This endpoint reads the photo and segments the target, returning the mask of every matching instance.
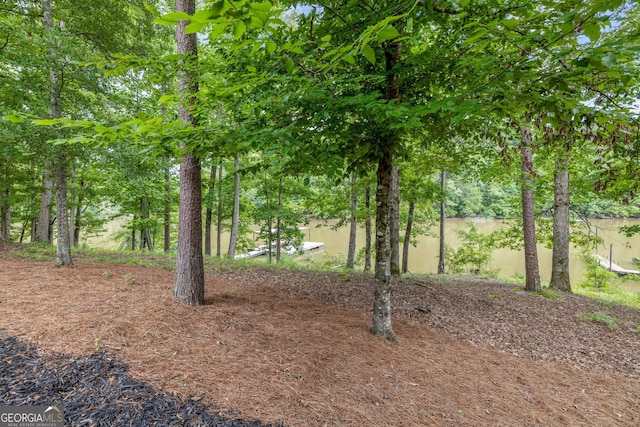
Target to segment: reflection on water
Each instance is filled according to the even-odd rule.
[[[619,227],[626,225],[640,225],[640,219],[616,219],[610,220],[594,219],[589,221],[591,231],[603,239],[603,243],[597,247],[597,253],[608,258],[610,249],[615,263],[627,269],[640,269],[634,265],[633,258],[640,257],[640,234],[629,238],[618,232]],[[324,242],[324,252],[331,254],[347,254],[349,231],[348,225],[337,229],[332,228],[336,221],[326,221],[311,220],[305,240]],[[417,239],[417,246],[410,248],[409,259],[409,270],[413,273],[437,273],[438,255],[438,227],[431,229],[431,236],[422,236]],[[489,265],[489,269],[499,269],[501,275],[510,276],[518,274],[524,276],[524,252],[505,249],[499,249],[494,252],[493,259]],[[448,219],[446,223],[445,236],[447,244],[455,248],[461,244],[455,230],[467,229],[468,219]],[[571,279],[574,286],[583,281],[586,270],[584,261],[580,259],[578,249],[571,247],[570,271]],[[541,278],[544,283],[550,280],[551,272],[552,250],[539,245],[538,252]],[[490,233],[496,231],[503,226],[504,220],[472,220],[480,233]],[[87,242],[90,247],[114,248],[113,240],[107,235]],[[640,292],[640,283],[627,281],[621,286],[630,292]],[[121,219],[107,224],[111,236],[124,224]],[[357,251],[364,247],[364,230],[359,228],[357,238]],[[225,254],[228,247],[229,237],[228,233],[222,233],[221,252]],[[212,252],[216,254],[216,238],[214,234],[212,241]]]

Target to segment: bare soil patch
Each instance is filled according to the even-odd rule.
[[[233,408],[244,418],[295,426],[351,425],[356,426],[522,426],[531,425],[640,426],[640,334],[634,331],[640,323],[640,313],[633,309],[603,306],[585,298],[568,295],[553,300],[519,291],[505,285],[474,280],[437,284],[422,280],[402,280],[394,285],[394,326],[402,341],[397,345],[369,335],[373,278],[366,275],[250,268],[208,272],[206,280],[207,305],[192,308],[172,301],[173,272],[161,269],[78,261],[74,268],[54,268],[51,262],[26,261],[12,256],[0,250],[0,326],[6,333],[38,345],[41,352],[85,355],[104,350],[131,366],[131,375],[152,384],[164,392],[197,399],[223,409]],[[616,319],[616,328],[588,320],[581,313],[599,312]]]

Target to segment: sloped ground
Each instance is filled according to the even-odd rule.
[[[499,284],[475,281],[441,284],[406,279],[394,285],[395,328],[402,341],[396,345],[369,335],[372,279],[366,275],[246,268],[208,273],[206,283],[207,305],[194,308],[175,303],[172,297],[173,272],[160,269],[77,261],[76,268],[54,268],[51,262],[26,261],[8,255],[6,250],[0,253],[0,326],[7,334],[38,345],[45,359],[60,357],[52,352],[82,355],[104,350],[131,366],[130,375],[169,393],[226,411],[238,411],[240,417],[295,426],[351,425],[356,426],[520,426],[531,425],[640,426],[640,334],[634,331],[640,323],[638,310],[603,306],[588,299],[567,295],[552,300]],[[615,328],[588,319],[595,311],[616,320]]]

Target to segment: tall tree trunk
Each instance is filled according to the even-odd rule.
[[[370,330],[372,334],[384,337],[393,341],[397,341],[397,337],[392,327],[391,310],[390,246],[390,209],[392,192],[393,160],[396,134],[386,134],[381,137],[381,155],[379,159],[377,172],[376,213],[376,242],[375,246],[376,252],[373,318]],[[399,77],[392,70],[400,60],[401,42],[392,42],[385,50],[386,86],[384,92],[384,96],[390,103],[400,98]]]
[[[282,211],[283,189],[283,180],[281,176],[279,180],[278,203],[278,213],[276,227],[277,231],[276,240],[276,263],[280,263],[281,257],[282,235],[282,230],[281,232],[282,224],[282,217],[281,219]]]
[[[530,127],[528,125],[522,128],[521,155],[522,187],[522,204],[523,226],[526,278],[525,289],[529,291],[540,291],[541,287],[536,243],[534,198],[533,183],[533,176],[534,172],[533,168],[532,149],[532,136]]]
[[[132,225],[131,240],[131,245],[130,249],[134,252],[137,248],[136,231],[135,224],[133,227]],[[137,223],[136,222],[137,217],[134,215],[133,220],[133,224]]]
[[[71,223],[73,227],[73,246],[79,246],[79,241],[81,225],[82,203],[84,199],[83,192],[85,188],[86,184],[81,180],[80,187],[80,192],[78,195],[77,203],[75,209],[74,221]]]
[[[72,265],[71,252],[71,243],[67,201],[67,158],[63,147],[58,147],[58,152],[56,158],[56,217],[58,233],[57,234],[56,266],[63,266]]]
[[[567,152],[561,154],[556,163],[556,167],[554,179],[554,201],[553,224],[553,242],[552,271],[550,287],[567,292],[571,292],[569,268],[570,230],[570,180],[568,167],[570,160]]]
[[[223,202],[222,198],[223,194],[222,187],[223,171],[223,167],[221,163],[218,169],[218,190],[217,213],[217,245],[216,256],[221,258],[221,243],[223,215]]]
[[[76,161],[75,157],[71,164],[70,194],[69,199],[69,214],[70,236],[70,241],[73,247],[74,245],[74,229],[75,225],[76,205],[76,199],[78,192],[77,188],[76,175],[76,166],[75,168]]]
[[[30,220],[31,225],[30,230],[30,239],[31,243],[36,242],[36,234],[38,217],[34,215]],[[31,206],[35,206],[36,200],[34,191],[36,183],[36,177],[32,175],[31,181],[30,200]]]
[[[367,272],[371,270],[372,248],[372,240],[371,236],[372,232],[372,226],[370,206],[371,196],[371,188],[368,184],[365,191],[365,207],[367,214],[365,225],[365,250],[364,271]]]
[[[210,256],[211,254],[212,225],[214,192],[215,190],[215,185],[217,166],[213,164],[213,157],[211,161],[212,162],[209,180],[210,178],[209,184],[206,209],[205,216],[205,254]]]
[[[163,232],[164,242],[163,249],[165,253],[169,252],[171,248],[171,187],[170,180],[171,178],[169,168],[168,166],[164,173],[165,187],[164,214],[164,234]]]
[[[398,276],[401,270],[400,263],[400,235],[399,188],[399,168],[394,166],[393,168],[391,186],[390,222],[390,273],[394,276]]]
[[[439,225],[440,229],[439,242],[439,253],[438,274],[445,274],[445,224],[446,218],[445,214],[446,188],[446,171],[441,171],[440,178],[441,195],[440,206],[440,216]]]
[[[52,162],[47,157],[44,162],[42,181],[42,186],[40,200],[40,205],[38,218],[36,224],[35,232],[32,240],[36,242],[45,242],[52,243],[51,222],[51,216],[53,195]]]
[[[235,257],[237,243],[239,230],[240,202],[240,184],[239,161],[239,153],[236,153],[234,160],[234,188],[232,220],[228,256],[229,259],[234,259]]]
[[[357,194],[355,186],[356,178],[355,174],[353,172],[351,175],[351,209],[350,228],[348,248],[348,253],[347,257],[346,268],[354,269],[355,261],[356,246],[357,228],[357,210],[358,206],[357,201]]]
[[[10,178],[7,171],[4,176],[4,189],[0,195],[0,240],[11,241],[11,205],[10,201],[11,193],[11,187]]]
[[[142,223],[141,232],[141,238],[140,249],[143,250],[144,249],[153,250],[153,247],[151,239],[151,235],[148,222],[150,215],[150,208],[148,199],[144,198],[141,198],[140,208],[141,210],[141,225]]]
[[[412,197],[410,201],[408,216],[403,247],[402,268],[402,273],[408,273],[408,262],[411,239],[412,225],[414,217],[416,193],[415,188],[412,191]]]
[[[58,228],[56,255],[55,266],[72,265],[71,252],[71,243],[69,221],[67,194],[67,162],[68,162],[66,150],[64,146],[56,146],[55,165],[56,205],[56,219]],[[61,94],[63,87],[63,82],[55,68],[56,64],[55,59],[57,55],[53,40],[51,40],[50,52],[51,58],[51,67],[49,71],[50,83],[49,91],[50,99],[50,116],[53,118],[62,118]],[[49,31],[53,31],[53,18],[50,0],[42,0],[44,24],[44,27]]]
[[[272,243],[272,221],[271,206],[269,196],[267,176],[265,172],[264,184],[265,182],[265,195],[267,207],[268,214],[267,221],[267,244],[268,262],[271,263],[272,261],[272,253],[271,249]]]
[[[204,305],[204,272],[202,242],[202,228],[201,165],[194,152],[187,151],[183,156],[180,167],[180,194],[178,240],[176,268],[174,284],[174,296],[176,300],[191,305]],[[197,39],[196,34],[185,34],[185,28],[189,21],[181,20],[176,29],[177,50],[180,55],[184,55],[182,62],[183,67],[178,76],[179,91],[183,96],[183,102],[179,104],[179,118],[193,126],[198,126],[198,121],[194,114],[198,87],[197,77],[195,71],[197,60]],[[176,0],[176,12],[185,12],[191,15],[195,14],[195,0]],[[180,147],[184,148],[187,145],[183,142]]]

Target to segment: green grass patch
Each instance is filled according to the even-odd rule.
[[[585,313],[587,312],[580,312],[577,316],[579,320],[587,322],[593,322],[602,324],[606,325],[611,329],[617,328],[618,324],[618,319],[601,312]]]

